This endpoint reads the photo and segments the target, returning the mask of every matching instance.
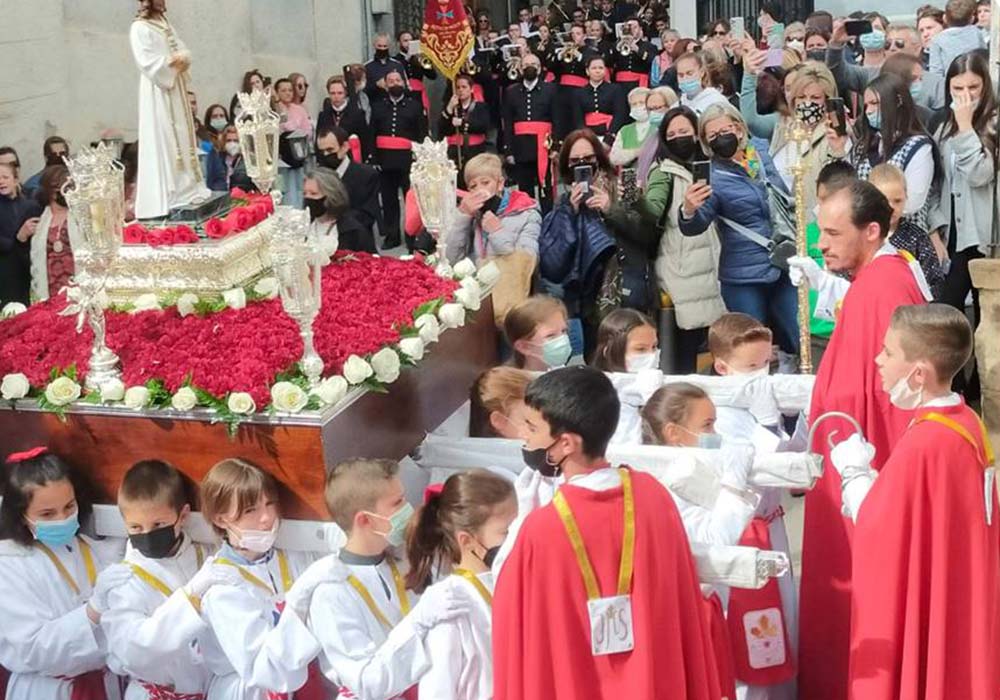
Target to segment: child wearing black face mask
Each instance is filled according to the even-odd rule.
[[[199,573],[212,548],[193,542],[181,529],[191,510],[185,479],[174,467],[162,461],[148,460],[133,465],[124,477],[118,493],[118,504],[129,535],[129,543],[124,562],[104,570],[98,579],[113,579],[115,583],[108,592],[108,609],[101,618],[101,625],[107,639],[109,668],[117,674],[132,679],[127,697],[146,698],[205,693],[212,676],[203,664],[195,663],[189,649],[204,626],[200,616],[200,597],[214,584],[234,583],[239,574],[229,567],[207,567]]]
[[[490,567],[517,513],[517,506],[513,486],[508,480],[484,470],[473,470],[452,475],[444,484],[428,487],[424,502],[407,537],[407,553],[410,565],[407,586],[421,593],[435,575],[442,577],[429,588],[448,587],[473,602],[466,614],[434,626],[427,634],[426,644],[434,653],[429,670],[422,676],[419,685],[419,697],[492,698],[492,595],[494,582]]]

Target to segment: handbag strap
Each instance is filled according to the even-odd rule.
[[[717,219],[728,226],[736,232],[752,242],[764,248],[770,253],[775,246],[775,241],[764,236],[741,224],[722,216],[717,216]]]

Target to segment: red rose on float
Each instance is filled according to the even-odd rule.
[[[241,232],[246,230],[254,225],[253,214],[245,207],[241,207],[231,211],[226,217],[226,221],[233,232]]]
[[[209,238],[216,239],[222,239],[226,237],[231,233],[231,229],[229,223],[223,219],[213,218],[207,221],[204,226],[204,232]]]
[[[123,242],[126,244],[141,244],[145,242],[147,231],[146,227],[136,221],[124,227],[123,233]]]
[[[155,228],[148,231],[146,238],[146,243],[153,247],[160,247],[166,245],[170,245],[170,229],[159,228]]]
[[[181,224],[173,228],[174,234],[174,244],[190,244],[199,242],[199,238],[194,230],[189,226]]]
[[[249,196],[248,193],[241,188],[237,187],[233,187],[230,192],[230,197],[233,199],[248,199]]]

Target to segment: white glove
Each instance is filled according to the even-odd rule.
[[[806,256],[793,256],[788,259],[789,271],[789,277],[792,284],[797,287],[801,285],[803,278],[807,281],[809,287],[816,289],[820,287],[826,273],[820,268],[818,264],[813,258]]]
[[[871,470],[871,462],[874,458],[876,452],[875,447],[868,443],[860,434],[856,433],[834,447],[830,454],[830,459],[838,473],[843,477],[847,470],[856,472]]]
[[[749,475],[753,467],[755,451],[752,446],[731,442],[724,445],[720,452],[722,457],[721,474],[720,482],[733,489],[740,490],[746,489]]]
[[[210,588],[216,585],[222,585],[237,586],[241,585],[241,575],[236,567],[220,564],[211,563],[201,568],[188,582],[184,589],[189,595],[200,598],[204,596]]]
[[[343,574],[343,567],[336,554],[331,554],[318,560],[308,567],[296,580],[285,596],[286,608],[292,609],[304,623],[307,619],[313,591],[321,584],[346,578]]]
[[[119,563],[110,566],[101,571],[97,579],[88,604],[99,616],[108,610],[108,596],[111,591],[123,585],[132,577],[133,573],[128,565],[123,563]]]
[[[424,636],[431,629],[439,624],[468,614],[472,608],[472,601],[460,590],[453,586],[447,585],[438,585],[427,589],[407,617],[419,635]]]

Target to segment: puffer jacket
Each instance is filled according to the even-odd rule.
[[[660,287],[670,295],[676,314],[677,325],[684,330],[708,327],[726,311],[718,282],[719,241],[714,224],[699,236],[684,236],[679,229],[680,208],[686,192],[693,182],[692,173],[682,165],[668,158],[655,165],[649,177],[646,193],[640,203],[641,207],[663,227],[655,263],[656,278]]]
[[[713,222],[719,231],[721,246],[719,269],[719,281],[725,284],[745,285],[774,283],[780,278],[781,270],[771,265],[768,250],[734,230],[718,217],[723,217],[740,224],[769,239],[772,235],[766,180],[782,190],[784,186],[768,152],[768,143],[758,139],[751,139],[763,168],[756,178],[751,178],[744,168],[731,160],[714,158],[711,165],[711,180],[712,194],[690,219],[686,219],[681,211],[679,222],[680,231],[687,237],[703,234]]]
[[[537,203],[528,195],[517,190],[506,190],[497,214],[502,227],[492,235],[484,232],[481,225],[481,216],[471,217],[456,209],[454,220],[446,240],[446,257],[452,265],[465,257],[475,260],[512,254],[515,250],[523,250],[537,257],[541,217]]]
[[[557,290],[572,314],[585,310],[595,300],[601,284],[606,263],[616,250],[615,241],[599,214],[585,207],[574,213],[567,194],[562,201],[544,218],[539,239],[539,266],[542,279],[548,288]]]

